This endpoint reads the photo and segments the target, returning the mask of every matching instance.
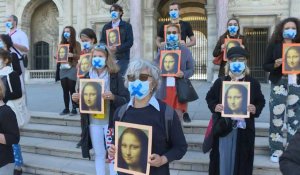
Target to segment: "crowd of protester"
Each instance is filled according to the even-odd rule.
[[[124,12],[122,7],[114,3],[110,8],[111,21],[105,24],[102,30],[99,41],[94,30],[89,28],[82,29],[79,34],[78,42],[75,29],[71,26],[65,26],[61,35],[61,40],[59,44],[67,44],[69,49],[67,53],[67,62],[57,64],[56,81],[60,81],[63,93],[64,108],[59,115],[77,115],[79,109],[85,102],[84,110],[94,110],[98,96],[104,100],[104,114],[88,114],[80,111],[81,125],[81,138],[76,146],[81,148],[82,157],[91,159],[90,150],[94,150],[96,175],[105,174],[105,163],[109,164],[110,175],[115,175],[114,160],[117,151],[121,151],[115,145],[115,139],[108,145],[107,132],[115,129],[116,122],[120,121],[135,124],[151,126],[153,133],[151,154],[145,159],[150,165],[150,175],[170,175],[169,162],[181,159],[187,151],[187,143],[181,126],[182,122],[191,122],[187,107],[189,101],[181,101],[179,96],[188,92],[178,92],[179,80],[187,80],[194,75],[195,61],[189,48],[197,43],[190,23],[180,20],[180,4],[174,2],[169,5],[170,21],[159,26],[156,42],[158,49],[157,54],[152,62],[142,59],[130,59],[130,49],[133,44],[133,33],[131,24],[122,19]],[[220,62],[219,77],[212,85],[206,96],[206,102],[212,114],[213,123],[211,137],[209,175],[252,175],[253,171],[255,132],[255,118],[259,117],[266,103],[259,82],[254,78],[250,76],[249,55],[247,48],[247,39],[241,33],[239,19],[232,18],[227,21],[227,29],[217,42],[212,55],[217,58],[223,58]],[[296,74],[282,74],[282,60],[283,44],[300,43],[300,24],[298,18],[288,18],[283,20],[277,25],[266,49],[266,54],[263,69],[268,72],[271,84],[270,101],[270,127],[269,131],[270,161],[280,164],[281,171],[286,175],[296,174],[300,168],[299,154],[299,138],[300,112],[300,76]],[[29,49],[28,39],[25,33],[17,27],[19,18],[11,14],[5,23],[8,33],[0,35],[0,174],[11,174],[18,175],[22,174],[23,159],[21,149],[18,143],[20,139],[19,127],[22,127],[22,113],[10,105],[17,100],[25,100],[22,104],[26,106],[26,91],[24,83],[24,75],[27,59],[25,54]],[[245,97],[238,95],[232,98],[229,92],[222,98],[222,87],[224,82],[249,82],[251,95],[244,112],[249,114],[249,118],[236,117],[222,118],[222,112],[227,110],[238,116],[243,112],[235,107],[239,101],[246,101]],[[91,58],[87,61],[84,75],[79,78],[77,72],[83,54],[90,54]],[[98,88],[88,83],[82,88],[84,93],[80,94],[80,80],[103,80],[104,86]],[[287,114],[287,149],[283,141],[283,128]],[[229,39],[237,39],[242,42],[237,45],[227,46],[225,41]],[[243,89],[233,86],[231,92],[242,94]],[[114,31],[112,36],[106,32],[118,28],[119,36]],[[128,168],[139,170],[134,164],[128,165]],[[228,110],[224,105],[223,100],[228,104]],[[179,70],[172,73],[172,67]],[[141,171],[146,171],[146,167],[143,167]],[[125,131],[131,134],[135,131]],[[169,52],[173,54],[162,55]],[[190,42],[185,42],[188,37]],[[120,42],[113,46],[114,42]]]

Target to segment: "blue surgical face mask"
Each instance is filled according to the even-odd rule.
[[[131,97],[132,96],[140,100],[144,98],[150,93],[149,86],[150,85],[149,81],[142,81],[138,79],[134,80],[136,81],[130,82],[129,81],[128,88],[129,91]]]
[[[231,26],[227,26],[229,27],[227,28],[229,33],[231,34],[229,35],[235,35],[237,32],[239,28],[238,26],[232,25]]]
[[[297,33],[297,30],[295,29],[285,29],[283,32],[283,38],[286,39],[294,39]]]
[[[168,34],[167,37],[167,42],[175,42],[179,40],[178,35],[176,34]]]
[[[111,18],[114,19],[118,19],[119,15],[119,12],[115,11],[111,11],[110,15],[111,13]]]
[[[171,10],[169,13],[171,19],[175,19],[179,18],[179,11],[177,10]]]
[[[83,42],[83,48],[87,50],[91,48],[91,43],[89,42]]]
[[[93,57],[92,60],[92,66],[97,69],[101,69],[102,68],[106,65],[105,60],[106,60],[105,57]]]
[[[12,22],[9,21],[5,23],[6,28],[11,29],[13,28],[13,26]]]
[[[230,65],[230,70],[232,74],[237,75],[241,75],[245,70],[246,66],[244,62],[241,62],[237,61],[235,62],[231,62]]]
[[[63,34],[65,39],[69,39],[70,37],[70,33],[68,32],[64,32],[64,34]]]
[[[0,48],[4,48],[4,44],[3,41],[0,41]]]

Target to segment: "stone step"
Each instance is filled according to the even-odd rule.
[[[85,174],[83,175],[95,174],[94,166],[94,162],[86,160],[52,156],[48,155],[43,155],[23,152],[24,164],[24,172],[29,174],[52,175],[58,175],[67,174],[78,175]],[[195,152],[189,151],[182,159],[174,162],[170,163],[170,167],[173,171],[174,175],[185,175],[185,173],[189,173],[188,175],[193,175],[199,172],[204,175],[208,170],[209,158],[208,154],[203,154],[199,152]],[[254,166],[253,175],[281,175],[278,164],[272,163],[269,160],[267,156],[256,155],[254,159]]]
[[[31,143],[31,141],[27,141],[26,140],[30,139],[26,137],[41,138],[43,139],[40,139],[34,140],[32,142],[45,142],[40,144],[42,144],[42,145],[47,142],[52,143],[52,139],[57,140],[67,144],[67,146],[73,145],[74,148],[80,139],[80,135],[81,131],[80,127],[68,126],[53,125],[37,124],[31,124],[31,123],[22,128],[21,130],[21,134],[26,142],[25,143],[25,147],[27,143]],[[202,147],[204,136],[200,134],[185,134],[186,139],[188,144],[188,150],[195,151],[202,151]],[[268,143],[268,138],[264,137],[256,137],[255,149],[255,153],[258,154],[262,154],[267,155],[269,154]],[[25,149],[37,149],[34,147],[35,148],[29,147],[32,146],[36,146],[34,145],[29,145],[30,146]],[[70,142],[63,142],[64,141],[72,141]],[[47,148],[46,150],[42,150],[45,151],[49,151]],[[78,156],[76,156],[72,158],[76,158]],[[52,144],[55,146],[55,143]],[[73,142],[75,143],[70,143]]]
[[[205,134],[205,132],[209,122],[208,120],[192,120],[192,122],[188,123],[183,122],[183,127],[184,133],[191,134]],[[256,136],[267,137],[269,136],[269,123],[259,122],[255,122]]]
[[[81,128],[77,126],[66,126],[54,125],[38,124],[34,124],[30,123],[26,125],[20,130],[22,132],[20,132],[22,136],[32,137],[43,138],[61,140],[74,141],[79,142],[80,138],[81,130]]]
[[[80,117],[79,115],[71,116],[67,115],[61,116],[57,113],[45,112],[40,112],[34,111],[33,110],[32,115],[30,123],[53,125],[70,126],[80,126]],[[183,122],[182,126],[183,124],[184,133],[191,134],[204,134],[207,127],[209,121],[207,120],[192,120],[192,122],[191,123],[187,123]],[[268,138],[269,132],[269,123],[257,122],[256,123],[256,136],[267,136]]]
[[[208,171],[209,163],[209,154],[204,154],[200,152],[198,152],[188,151],[184,157],[180,160],[174,162],[170,164],[170,168],[173,169],[177,169],[191,171],[195,171],[206,172]],[[255,155],[254,160],[254,162],[253,175],[282,175],[280,172],[278,163],[273,163],[269,160],[269,156],[259,155]]]
[[[95,173],[94,163],[93,161],[73,159],[71,158],[66,158],[58,157],[43,155],[28,153],[23,153],[24,163],[24,175],[34,174],[43,175],[65,175],[69,174],[76,175],[94,175]],[[170,170],[171,175],[206,175],[209,173],[205,172],[183,171],[181,170]],[[106,174],[108,174],[108,166],[106,166]]]

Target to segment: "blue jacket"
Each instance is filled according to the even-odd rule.
[[[117,60],[125,59],[128,60],[130,59],[130,48],[132,47],[133,43],[133,35],[132,28],[131,24],[128,23],[122,20],[121,20],[119,24],[120,35],[121,41],[121,45],[119,46],[117,46],[117,50],[115,54]],[[106,30],[111,29],[112,27],[112,23],[111,21],[104,25],[101,35],[100,43],[106,43],[107,40],[106,35]]]

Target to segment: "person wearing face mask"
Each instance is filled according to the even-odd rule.
[[[100,43],[106,43],[107,39],[107,35],[106,34],[107,30],[114,28],[119,27],[120,35],[121,45],[117,46],[109,46],[109,48],[115,55],[118,64],[120,68],[120,72],[123,76],[128,66],[128,65],[130,57],[130,48],[132,47],[133,43],[133,35],[132,28],[131,24],[128,23],[122,20],[123,13],[124,15],[123,9],[120,5],[116,4],[113,4],[110,9],[110,13],[111,15],[112,21],[105,24],[102,30],[101,35]]]
[[[169,6],[169,10],[170,22],[166,22],[164,23],[160,26],[158,32],[157,30],[158,35],[156,39],[156,43],[158,48],[159,48],[163,47],[166,43],[167,42],[163,41],[165,37],[164,38],[165,33],[164,30],[164,26],[170,24],[179,24],[180,26],[181,31],[180,34],[181,38],[180,42],[181,44],[186,46],[187,47],[191,47],[195,45],[196,45],[196,39],[193,32],[192,27],[190,23],[182,20],[180,20],[180,4],[176,2],[172,2]],[[191,42],[186,43],[186,38],[188,37],[190,41]]]
[[[18,99],[22,97],[22,91],[20,78],[17,72],[13,71],[12,67],[10,66],[9,66],[11,62],[11,55],[9,51],[6,51],[2,49],[0,49],[0,76],[5,86],[6,92],[2,102],[6,103],[10,100],[14,100]],[[22,173],[23,160],[21,150],[21,148],[19,144],[14,144],[13,146],[15,167],[14,174],[17,175],[21,175]]]
[[[23,60],[21,59],[25,58],[23,56],[24,54],[29,52],[29,45],[28,38],[25,32],[24,33],[21,29],[17,28],[18,23],[18,19],[17,16],[13,15],[10,15],[7,19],[5,25],[7,30],[7,34],[10,36],[13,43],[9,49],[13,52],[16,53],[19,59],[20,63],[19,62],[22,72],[22,86],[24,86],[25,69]],[[23,89],[23,92],[25,92],[25,89]]]
[[[225,38],[236,39],[242,39],[242,43],[241,47],[245,48],[246,42],[246,40],[244,36],[240,34],[240,25],[238,19],[234,18],[230,18],[227,22],[227,28],[226,32],[222,35],[220,37],[217,43],[213,52],[213,56],[216,57],[221,56],[219,55],[224,54],[224,50],[226,46],[225,47],[224,41],[225,43]],[[222,60],[219,70],[218,77],[221,77],[225,75],[224,71],[226,70],[224,69],[227,61]],[[222,58],[223,60],[223,57]]]
[[[156,66],[150,62],[143,59],[137,59],[132,61],[131,61],[125,75],[125,85],[129,90],[131,98],[129,103],[117,109],[114,115],[114,121],[119,121],[137,124],[152,126],[152,152],[148,159],[150,166],[150,175],[170,175],[169,162],[181,159],[185,154],[187,150],[187,145],[179,119],[176,112],[162,101],[155,98],[156,91],[159,86],[160,76],[160,71],[157,66]],[[168,109],[172,110],[169,116],[172,120],[166,128],[165,121],[166,115],[165,111]],[[117,149],[113,144],[109,149],[108,152],[111,157],[114,157]],[[124,110],[122,116],[119,116],[119,110]],[[118,172],[118,175],[124,175],[126,174]],[[170,134],[166,134],[167,131]]]
[[[92,53],[91,52],[92,50],[97,43],[97,38],[96,34],[93,29],[88,28],[84,28],[86,29],[81,30],[80,35],[80,39],[82,43],[82,48],[83,46],[81,53],[82,54]]]
[[[95,47],[92,53],[92,67],[89,71],[84,78],[95,79],[104,79],[104,94],[97,94],[97,96],[101,96],[104,100],[104,114],[91,115],[89,114],[81,114],[81,126],[82,130],[80,145],[81,143],[82,156],[85,158],[90,158],[89,150],[93,148],[95,153],[95,159],[96,175],[105,175],[105,168],[106,152],[104,140],[105,135],[104,131],[107,126],[106,125],[110,128],[113,126],[113,115],[117,107],[121,106],[129,101],[129,95],[128,91],[124,86],[124,82],[122,77],[119,72],[119,68],[114,59],[111,53],[105,45],[102,44],[95,46]],[[78,103],[79,99],[79,93],[74,93],[71,98]],[[115,175],[113,167],[113,163],[110,163],[110,175]]]
[[[81,51],[81,47],[80,43],[76,40],[76,33],[75,29],[71,26],[66,26],[63,30],[62,34],[61,35],[61,40],[60,44],[69,44],[68,63],[58,63],[57,66],[57,72],[56,81],[60,80],[63,91],[63,96],[65,108],[63,110],[60,114],[61,115],[65,115],[70,114],[71,116],[77,114],[77,110],[76,109],[77,105],[71,99],[72,103],[72,111],[69,110],[70,97],[75,91],[76,82],[77,78],[77,70],[76,68]]]
[[[271,156],[270,159],[273,162],[278,163],[279,159],[284,149],[283,142],[283,134],[282,130],[284,125],[284,119],[286,113],[287,115],[287,144],[296,132],[300,125],[299,121],[300,119],[300,113],[299,109],[300,101],[300,75],[294,74],[282,75],[282,48],[284,43],[300,43],[300,36],[299,34],[300,30],[299,19],[290,17],[283,20],[277,25],[269,42],[267,49],[263,66],[264,70],[269,73],[269,79],[271,83],[270,104],[269,102],[270,116],[269,143]]]
[[[241,47],[234,47],[227,52],[228,61],[225,67],[225,77],[221,77],[216,80],[206,95],[206,100],[209,108],[212,113],[216,113],[214,121],[221,120],[221,112],[225,110],[222,104],[221,91],[223,81],[241,81],[250,82],[250,105],[248,105],[247,109],[250,113],[250,118],[243,119],[235,118],[226,120],[229,124],[229,131],[226,129],[229,133],[225,134],[224,133],[214,134],[214,139],[212,149],[210,153],[209,175],[252,175],[253,168],[254,152],[255,128],[254,121],[260,114],[265,104],[265,100],[263,94],[262,94],[260,85],[258,81],[250,76],[250,72],[247,63],[247,58],[249,55],[247,51]],[[215,124],[214,127],[218,127]],[[221,131],[225,133],[225,130]]]
[[[191,122],[191,120],[187,112],[187,103],[180,103],[178,100],[175,83],[177,79],[181,78],[185,78],[187,79],[191,77],[194,73],[194,70],[195,62],[190,51],[186,46],[181,44],[180,41],[180,28],[175,24],[169,24],[166,29],[167,31],[167,42],[161,50],[181,50],[181,55],[180,70],[176,75],[175,77],[162,77],[162,82],[160,87],[157,92],[157,98],[162,100],[175,109],[179,116],[182,121],[182,119],[186,122]],[[160,50],[154,61],[155,61],[158,66],[160,59]]]

